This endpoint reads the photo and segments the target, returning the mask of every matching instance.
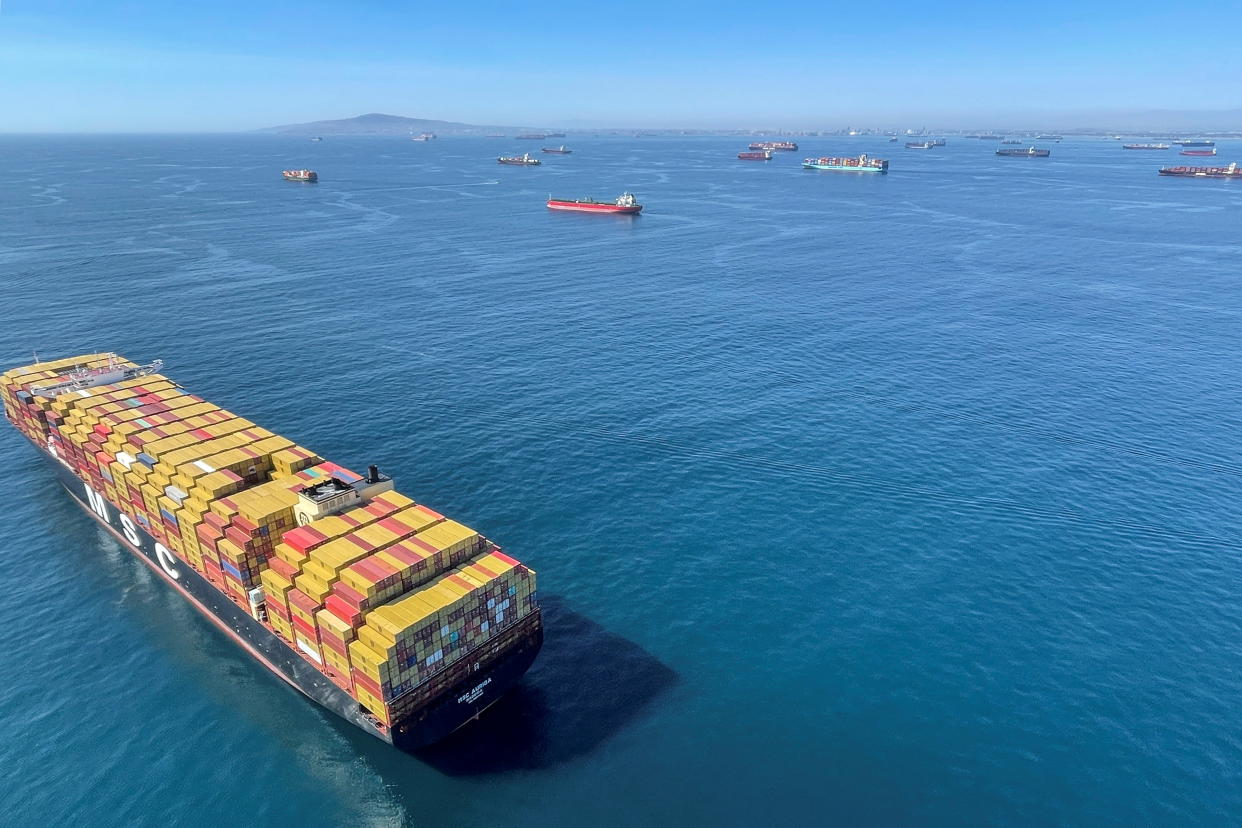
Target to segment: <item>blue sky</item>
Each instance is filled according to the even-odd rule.
[[[493,124],[730,127],[819,127],[849,124],[960,126],[1119,117],[1118,113],[1155,109],[1216,110],[1242,107],[1242,49],[1234,38],[1212,36],[1216,25],[1236,25],[1238,5],[1228,12],[1220,3],[1189,7],[1169,2],[970,2],[886,0],[874,4],[621,1],[528,4],[311,0],[189,3],[169,0],[3,0],[0,15],[0,132],[234,130],[375,112]]]

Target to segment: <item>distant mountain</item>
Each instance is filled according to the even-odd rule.
[[[378,113],[371,113],[347,119],[329,120],[264,128],[258,131],[294,135],[403,135],[411,133],[432,132],[439,134],[471,134],[531,130],[531,127],[480,125],[407,117]]]

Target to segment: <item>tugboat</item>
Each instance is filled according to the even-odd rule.
[[[743,151],[738,153],[737,157],[741,160],[758,160],[767,161],[773,159],[772,150],[767,149],[756,151]]]
[[[285,170],[281,172],[284,179],[289,181],[310,182],[317,182],[318,176],[316,172],[308,169],[302,169],[298,170]]]
[[[844,157],[825,157],[804,159],[802,167],[806,169],[854,172],[870,172],[887,173],[889,162],[885,160],[871,158],[864,153],[856,158]]]
[[[563,144],[559,148],[548,148],[546,147],[541,149],[542,153],[565,155],[570,154],[574,151],[566,148]]]
[[[612,202],[600,201],[592,199],[556,199],[549,196],[546,207],[553,210],[616,214],[639,214],[644,207],[637,203],[635,196],[626,192]]]
[[[538,159],[532,157],[529,153],[525,153],[521,156],[502,156],[498,157],[498,163],[505,165],[532,166],[539,166],[542,162]]]
[[[1034,147],[1024,149],[1005,149],[997,150],[995,154],[998,156],[1013,157],[1048,157],[1050,154],[1050,150],[1044,149],[1038,149]]]
[[[1141,144],[1125,144],[1121,147],[1126,150],[1167,150],[1170,148],[1170,144],[1159,143],[1145,143]]]
[[[1164,167],[1159,170],[1159,174],[1163,176],[1184,177],[1218,178],[1225,179],[1242,180],[1242,169],[1238,169],[1238,164],[1234,162],[1225,167],[1191,167],[1187,166],[1169,167]]]

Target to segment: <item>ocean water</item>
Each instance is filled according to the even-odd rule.
[[[230,136],[0,137],[0,364],[100,350],[166,361],[168,374],[198,393],[355,469],[376,461],[405,492],[481,530],[538,570],[548,624],[546,649],[520,688],[475,725],[422,756],[400,755],[308,703],[256,666],[85,517],[16,431],[0,435],[4,682],[0,682],[0,812],[6,825],[577,825],[1232,824],[1242,806],[1242,610],[1238,539],[1242,527],[1241,184],[1158,178],[1173,153],[1125,153],[1112,141],[1065,140],[1048,159],[997,159],[991,145],[963,139],[924,153],[866,138],[816,138],[766,164],[734,161],[741,141],[716,138],[572,138],[575,153],[534,168],[499,167],[493,157],[534,143],[446,137],[423,145],[403,140]],[[550,214],[545,197],[614,196],[627,188],[648,206],[639,218]],[[867,151],[893,159],[887,177],[802,171],[800,156]],[[280,168],[316,168],[318,185],[282,182]],[[1222,144],[1219,161],[1242,160],[1237,142]]]

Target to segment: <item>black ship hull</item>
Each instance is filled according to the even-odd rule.
[[[480,714],[516,684],[532,664],[542,645],[543,633],[540,613],[537,609],[510,632],[497,637],[506,644],[498,653],[489,641],[492,651],[464,657],[463,676],[388,728],[376,721],[358,702],[318,670],[245,609],[229,599],[205,577],[160,544],[137,523],[99,493],[92,489],[68,466],[46,450],[40,450],[62,484],[84,510],[106,528],[126,548],[233,641],[276,676],[313,701],[366,732],[407,752],[439,741]]]

